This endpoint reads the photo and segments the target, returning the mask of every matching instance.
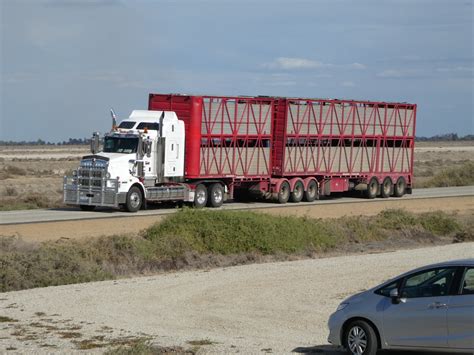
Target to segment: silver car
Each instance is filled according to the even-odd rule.
[[[342,302],[330,317],[328,324],[330,332],[328,340],[331,344],[345,347],[350,354],[365,355],[373,355],[380,349],[418,350],[427,351],[474,352],[474,259],[466,259],[430,265],[403,274],[367,291],[352,296]]]

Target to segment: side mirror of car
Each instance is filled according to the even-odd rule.
[[[400,299],[399,293],[397,288],[395,288],[390,291],[390,297],[393,305],[394,304],[399,304],[401,301],[401,297]]]

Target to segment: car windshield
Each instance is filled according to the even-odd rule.
[[[133,138],[111,137],[105,137],[104,142],[104,147],[103,151],[111,153],[123,153],[125,154],[136,153],[138,144],[138,138]]]

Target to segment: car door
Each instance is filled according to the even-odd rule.
[[[447,305],[450,297],[451,289],[456,272],[456,268],[442,267],[422,271],[406,276],[401,280],[399,289],[400,303],[394,304],[388,298],[387,304],[383,311],[383,327],[384,339],[389,347],[417,347],[444,348],[448,346],[447,337],[448,333],[447,326]]]
[[[459,286],[457,294],[450,297],[447,313],[448,335],[448,344],[450,348],[459,349],[474,350],[474,267],[469,267],[464,270]]]

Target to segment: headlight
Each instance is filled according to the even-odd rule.
[[[340,303],[342,304],[338,304],[340,305],[338,306],[336,311],[340,311],[346,308],[349,304],[350,303]]]

